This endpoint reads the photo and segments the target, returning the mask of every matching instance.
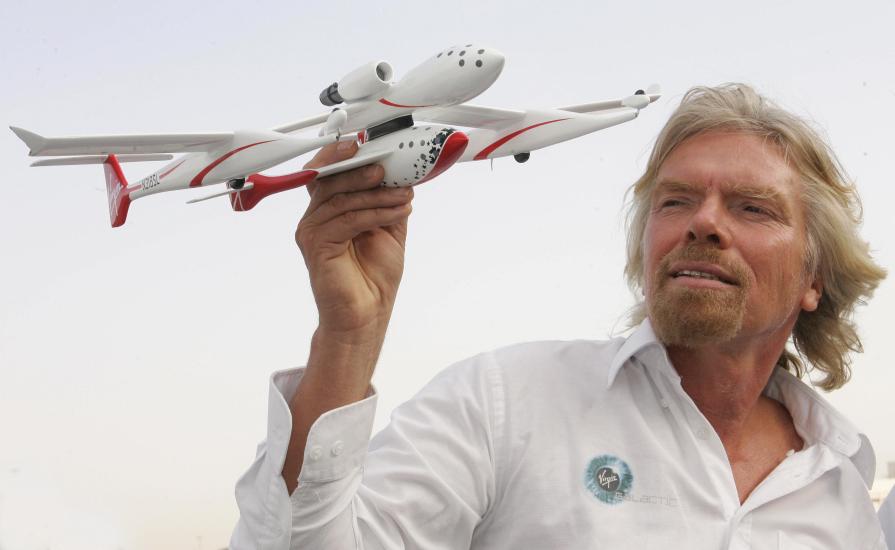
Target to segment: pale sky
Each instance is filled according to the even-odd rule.
[[[653,139],[684,91],[692,85],[746,81],[823,128],[861,192],[865,207],[864,233],[881,265],[895,271],[891,129],[895,123],[895,44],[891,36],[895,5],[891,1],[821,2],[658,2],[367,3],[241,2],[49,2],[0,4],[0,121],[49,135],[209,131],[273,127],[321,112],[319,90],[364,62],[386,58],[399,76],[446,46],[473,41],[490,44],[508,56],[502,77],[474,102],[507,108],[550,107],[619,97],[658,81],[666,95],[632,122],[533,154],[524,166],[507,159],[461,165],[416,190],[404,280],[374,382],[380,393],[376,428],[440,369],[474,353],[527,339],[606,338],[620,332],[631,297],[623,281],[623,194],[643,168]],[[308,200],[303,189],[269,198],[250,213],[232,213],[226,200],[187,206],[184,202],[209,190],[161,194],[134,202],[124,228],[110,229],[101,168],[94,166],[30,168],[25,146],[6,129],[0,132],[0,159],[7,172],[0,215],[0,549],[186,549],[224,547],[237,516],[232,488],[264,436],[268,377],[272,371],[303,364],[317,317],[293,230]],[[853,381],[827,398],[869,435],[877,451],[879,476],[895,457],[890,336],[895,297],[891,278],[858,317],[866,352],[855,359]],[[155,169],[153,164],[129,164],[123,170],[132,182]],[[301,166],[305,157],[268,171],[280,175]]]

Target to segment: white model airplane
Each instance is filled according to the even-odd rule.
[[[124,224],[131,201],[151,194],[227,182],[225,191],[187,202],[196,202],[220,196],[229,196],[233,210],[244,211],[253,208],[263,197],[300,186],[312,180],[368,164],[381,163],[385,172],[383,186],[411,186],[430,180],[457,162],[491,159],[513,155],[518,162],[525,162],[532,151],[634,119],[642,108],[660,97],[657,86],[624,98],[552,109],[512,110],[465,104],[491,86],[501,73],[506,58],[495,49],[469,44],[446,49],[428,59],[394,83],[392,66],[384,60],[363,65],[323,90],[319,100],[333,111],[270,130],[247,130],[213,133],[120,135],[47,138],[15,126],[10,129],[29,146],[31,156],[63,157],[33,162],[32,166],[104,164],[112,227]],[[267,176],[257,173],[335,141],[350,139],[361,143],[353,158],[324,167],[280,176]],[[173,160],[173,153],[187,153],[136,183],[128,185],[119,163],[152,160]],[[319,126],[318,136],[295,136],[292,132]],[[470,128],[461,132],[455,126]]]

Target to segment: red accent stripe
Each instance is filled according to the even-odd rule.
[[[442,173],[453,165],[461,157],[467,146],[468,142],[468,137],[463,132],[457,131],[449,135],[432,170],[422,179],[416,184],[421,184],[434,178]]]
[[[186,159],[182,159],[181,162],[176,165],[169,170],[159,175],[159,180],[163,179],[164,178],[175,170],[184,163]]]
[[[436,105],[409,105],[397,104],[382,98],[378,101],[385,105],[398,108],[423,108],[435,106]]]
[[[537,127],[561,121],[568,120],[568,118],[563,118],[543,122],[526,127],[509,134],[491,144],[478,153],[474,158],[474,160],[484,160],[497,149],[509,141],[521,134],[527,131]]]
[[[240,147],[225,154],[210,164],[196,175],[190,183],[190,187],[194,187],[202,185],[202,181],[206,175],[218,165],[237,153],[248,148],[258,145],[271,142],[277,140],[268,140],[254,143]]]

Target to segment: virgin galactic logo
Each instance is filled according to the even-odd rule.
[[[587,467],[585,475],[585,486],[595,497],[606,504],[615,505],[623,502],[633,486],[633,474],[626,463],[613,455],[602,455],[592,459]]]

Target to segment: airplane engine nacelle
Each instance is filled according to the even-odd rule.
[[[468,143],[468,137],[464,133],[448,127],[433,124],[424,126],[416,126],[397,131],[370,141],[362,145],[362,151],[372,152],[380,150],[392,151],[391,155],[379,162],[383,167],[385,173],[382,184],[391,187],[406,187],[416,185],[431,180],[457,162],[464,152]]]
[[[384,91],[389,88],[394,74],[391,65],[385,61],[374,61],[360,67],[349,73],[337,82],[324,89],[320,95],[320,101],[327,106],[333,106],[341,103],[359,100]]]

